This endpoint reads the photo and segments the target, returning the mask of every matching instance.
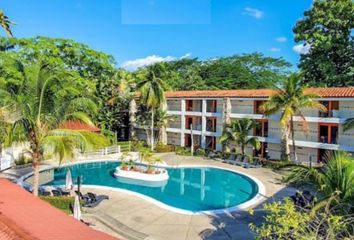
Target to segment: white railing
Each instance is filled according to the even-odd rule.
[[[119,145],[113,145],[115,146],[111,146],[95,150],[89,151],[83,153],[79,153],[80,157],[88,158],[104,156],[116,154],[120,154],[121,152],[121,146]]]

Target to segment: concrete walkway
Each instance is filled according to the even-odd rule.
[[[240,211],[229,214],[207,215],[188,215],[176,213],[159,207],[147,201],[135,196],[110,190],[94,189],[84,189],[84,191],[93,191],[96,193],[109,195],[110,199],[101,203],[97,208],[87,210],[94,214],[107,216],[111,219],[115,219],[119,224],[118,228],[122,225],[126,226],[148,237],[144,239],[169,240],[220,239],[253,239],[253,235],[250,231],[248,225],[251,223],[260,223],[264,215],[261,205],[255,206],[255,214],[251,215],[246,211]],[[296,189],[288,188],[278,183],[281,176],[268,169],[263,168],[255,169],[247,169],[197,157],[178,156],[173,153],[157,154],[171,166],[188,165],[205,165],[210,166],[225,167],[239,171],[255,177],[262,181],[266,189],[266,195],[265,202],[270,202],[274,200],[279,200],[294,193]],[[101,227],[102,232],[108,229],[104,224]],[[100,223],[95,226],[100,230]]]

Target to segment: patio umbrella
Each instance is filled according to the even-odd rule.
[[[70,190],[73,188],[73,184],[71,172],[69,169],[66,173],[66,180],[65,189]]]
[[[77,195],[76,194],[75,199],[73,211],[73,214],[74,218],[80,221],[81,219],[81,210],[79,196]]]

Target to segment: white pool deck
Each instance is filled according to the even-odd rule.
[[[174,240],[215,239],[253,239],[253,235],[250,231],[248,225],[251,223],[258,223],[262,221],[264,213],[260,202],[243,210],[213,214],[205,214],[195,215],[178,213],[159,206],[150,201],[134,195],[109,189],[87,188],[83,188],[83,192],[88,191],[92,191],[98,194],[104,194],[109,195],[110,200],[106,200],[93,209],[87,209],[86,219],[94,223],[96,229],[118,236],[122,239],[120,232],[125,229],[118,225],[128,226],[133,231],[140,233],[145,237],[139,239]],[[286,187],[279,183],[281,176],[270,169],[262,168],[252,169],[248,169],[198,157],[179,156],[172,153],[159,154],[159,156],[170,166],[212,166],[222,168],[226,168],[246,174],[259,180],[263,183],[265,190],[265,195],[262,202],[269,202],[282,199],[293,194],[295,189]],[[110,220],[115,219],[120,224],[114,224],[106,225],[104,221],[96,221],[91,215],[96,215]],[[255,208],[255,215],[250,215],[246,209]],[[22,169],[23,173],[17,172],[17,176],[26,173]],[[112,230],[115,226],[120,229]]]

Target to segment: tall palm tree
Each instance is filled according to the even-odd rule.
[[[319,192],[322,193],[324,199],[329,199],[335,192],[340,200],[346,202],[353,203],[354,199],[354,158],[347,153],[339,151],[334,153],[333,155],[327,155],[327,164],[322,168],[316,168],[307,166],[299,165],[293,167],[295,167],[292,171],[284,180],[285,182],[290,183],[303,183],[310,184],[314,185]]]
[[[162,78],[163,74],[165,73],[165,69],[164,65],[160,64],[155,64],[147,67],[148,68],[141,69],[137,76],[139,80],[137,84],[137,88],[141,95],[141,103],[150,108],[151,112],[151,138],[150,143],[152,152],[154,149],[154,113],[156,108],[161,106],[166,102],[165,95],[165,91],[169,88],[165,82]]]
[[[248,144],[258,150],[261,146],[259,139],[256,137],[249,137],[250,133],[250,131],[257,127],[258,123],[255,120],[246,118],[246,119],[235,120],[231,122],[231,124],[225,128],[223,134],[220,138],[220,142],[224,145],[235,144],[241,147],[241,151],[242,155],[245,155],[245,148]]]
[[[0,24],[1,26],[5,31],[8,36],[13,37],[12,31],[11,30],[10,25],[14,25],[15,23],[8,18],[1,9],[0,11]]]
[[[166,130],[168,123],[173,121],[177,118],[176,117],[172,115],[168,115],[166,110],[159,109],[156,111],[156,115],[155,122],[156,120],[156,125],[159,129],[159,141],[165,144],[166,138],[167,138],[166,134]]]
[[[92,146],[92,141],[102,141],[101,137],[93,138],[94,133],[72,130],[61,128],[61,124],[68,120],[78,120],[87,124],[93,125],[88,114],[82,112],[96,112],[97,108],[94,102],[81,94],[87,92],[81,86],[82,81],[76,85],[74,79],[73,75],[50,66],[50,65],[38,62],[25,66],[20,63],[13,67],[22,75],[22,83],[13,87],[11,80],[1,88],[0,92],[3,97],[2,106],[4,110],[2,116],[7,123],[11,124],[10,137],[11,141],[21,141],[28,142],[34,170],[33,191],[33,195],[38,195],[39,177],[39,169],[40,163],[43,159],[45,154],[52,154],[58,157],[60,162],[64,160],[73,158],[74,152],[76,148],[86,149]]]
[[[347,131],[354,128],[354,117],[352,118],[345,119],[347,120],[344,122],[343,128],[343,131]]]
[[[283,82],[281,87],[277,89],[277,93],[270,97],[267,102],[260,106],[260,110],[263,111],[264,115],[269,116],[281,112],[281,116],[280,121],[282,128],[282,142],[281,159],[286,160],[290,160],[290,151],[288,142],[290,131],[292,136],[294,159],[297,163],[297,158],[295,140],[294,125],[294,121],[293,117],[297,115],[301,117],[304,128],[304,130],[307,130],[307,123],[304,115],[301,109],[310,108],[317,108],[322,111],[327,111],[326,107],[321,104],[321,103],[314,101],[314,98],[319,98],[320,96],[316,94],[310,93],[306,93],[303,91],[307,88],[303,85],[302,78],[297,74],[292,74]]]

